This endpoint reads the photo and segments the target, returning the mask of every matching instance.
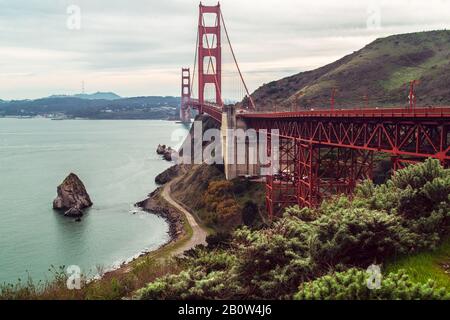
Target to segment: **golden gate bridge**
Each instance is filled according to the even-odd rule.
[[[351,194],[358,183],[366,179],[372,179],[375,153],[383,153],[391,159],[393,171],[429,158],[436,158],[447,168],[450,164],[450,106],[417,107],[414,87],[416,82],[412,80],[409,98],[409,104],[404,107],[389,108],[385,107],[335,110],[333,102],[329,108],[318,108],[314,110],[291,112],[260,112],[255,104],[249,92],[232,46],[220,5],[206,6],[200,3],[194,68],[192,75],[189,68],[182,68],[182,93],[180,117],[183,122],[190,122],[191,109],[197,110],[201,114],[205,114],[229,129],[235,128],[238,122],[257,131],[277,129],[279,133],[279,161],[277,171],[266,176],[266,203],[269,216],[273,216],[285,207],[295,205],[313,207],[318,206],[325,197],[337,194]],[[240,87],[240,91],[248,101],[247,106],[225,106],[224,102],[222,52],[222,28],[231,54],[231,58]],[[234,164],[225,164],[227,179],[232,179],[238,176],[246,176],[253,172],[248,165],[239,168]],[[271,158],[270,138],[269,134],[267,156]]]

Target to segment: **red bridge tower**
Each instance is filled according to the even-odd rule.
[[[184,123],[186,123],[190,122],[191,113],[190,111],[190,107],[188,103],[191,97],[191,92],[190,73],[190,69],[188,68],[182,68],[182,86],[181,99],[180,116],[180,120]]]
[[[221,73],[222,69],[221,56],[221,13],[220,4],[213,6],[205,6],[200,3],[199,10],[199,14],[198,33],[199,37],[198,42],[198,82],[200,113],[203,113],[202,107],[205,102],[205,88],[207,84],[212,84],[215,88],[215,104],[222,106],[221,87]],[[212,24],[210,23],[212,19],[216,21]],[[205,20],[205,15],[208,18]]]

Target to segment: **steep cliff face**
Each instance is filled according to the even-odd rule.
[[[167,183],[179,175],[181,175],[183,171],[187,171],[190,166],[186,165],[175,165],[164,171],[157,176],[156,175],[155,181],[158,185],[162,185]]]
[[[93,204],[87,191],[83,183],[76,174],[72,173],[57,187],[57,198],[53,202],[53,208],[57,210],[64,210],[66,216],[82,216],[83,214],[82,210],[92,206]]]

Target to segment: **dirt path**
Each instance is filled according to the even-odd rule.
[[[161,196],[171,205],[184,214],[193,231],[192,236],[187,242],[180,247],[171,252],[171,255],[175,256],[180,255],[184,252],[195,247],[196,246],[202,244],[206,245],[207,232],[200,227],[195,219],[192,214],[171,197],[171,189],[172,185],[178,181],[178,179],[173,179],[164,186]]]
[[[191,213],[182,206],[175,200],[171,197],[171,189],[172,185],[176,183],[181,178],[174,178],[163,187],[161,195],[163,199],[167,201],[169,204],[184,214],[188,222],[192,229],[192,237],[185,243],[179,247],[170,251],[169,256],[177,256],[182,255],[186,251],[191,249],[200,244],[206,245],[206,238],[208,233],[200,227],[195,219]],[[113,271],[108,272],[102,277],[104,278],[108,277],[108,279],[114,276],[119,275],[126,274],[132,271],[133,265],[132,263],[129,263]],[[150,255],[158,252],[160,249],[149,253]]]

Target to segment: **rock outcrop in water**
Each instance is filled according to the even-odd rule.
[[[170,147],[165,146],[167,145],[158,145],[157,151],[157,154],[162,155],[165,160],[168,161],[172,161],[172,153],[176,152]]]
[[[65,216],[74,217],[79,217],[83,215],[83,210],[93,205],[89,195],[86,190],[85,186],[78,176],[72,173],[63,181],[63,183],[57,187],[57,197],[53,203],[53,208],[57,210],[61,210],[65,211]]]

